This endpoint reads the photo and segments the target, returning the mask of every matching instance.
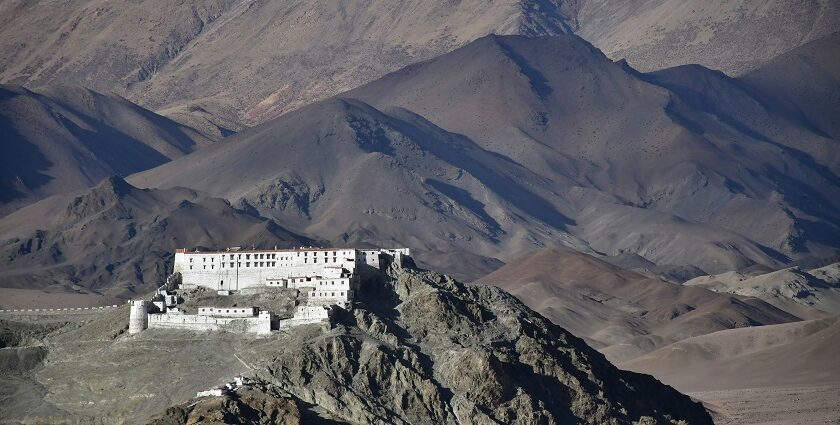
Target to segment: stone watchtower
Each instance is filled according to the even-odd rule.
[[[129,326],[129,334],[136,334],[148,328],[148,301],[142,300],[133,300],[130,305]]]

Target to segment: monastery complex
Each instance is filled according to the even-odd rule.
[[[336,306],[352,308],[354,296],[366,274],[383,269],[394,262],[400,265],[411,255],[407,248],[391,249],[302,248],[296,249],[249,250],[230,248],[223,251],[205,252],[178,249],[175,253],[173,274],[151,299],[131,301],[129,333],[135,334],[149,328],[180,329],[204,331],[223,330],[264,335],[291,326],[329,321],[331,311]],[[188,291],[202,288],[226,296],[261,293],[286,289],[300,295],[305,301],[297,304],[291,318],[279,318],[274,313],[255,306],[242,307],[200,306],[195,314],[186,314],[180,309],[177,291]]]

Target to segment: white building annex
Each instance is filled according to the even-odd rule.
[[[239,248],[230,248],[223,251],[205,252],[176,249],[173,276],[180,275],[180,289],[208,288],[224,295],[282,288],[295,289],[306,295],[306,304],[297,306],[291,318],[279,320],[270,312],[261,310],[257,307],[231,307],[201,306],[195,315],[185,314],[177,308],[177,297],[161,287],[152,301],[131,301],[129,333],[136,334],[148,328],[188,329],[202,331],[222,330],[266,335],[274,331],[291,326],[329,321],[331,306],[351,307],[363,275],[374,269],[381,269],[392,263],[403,264],[404,259],[410,256],[409,248],[368,250],[329,248],[313,248],[261,250],[243,250]]]

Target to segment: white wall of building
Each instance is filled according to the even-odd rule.
[[[258,315],[258,307],[223,307],[207,306],[198,308],[198,315],[207,316],[232,317],[253,317]]]
[[[343,269],[352,273],[356,267],[356,249],[313,249],[304,250],[251,251],[197,252],[176,251],[175,258],[174,271],[181,274],[183,287],[203,286],[215,290],[237,290],[255,286],[264,286],[270,281],[275,281],[285,278],[295,278],[320,276],[327,277],[340,277]]]

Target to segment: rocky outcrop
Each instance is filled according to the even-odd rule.
[[[473,424],[530,423],[712,423],[702,406],[649,376],[621,371],[578,338],[532,311],[508,294],[494,287],[465,285],[445,276],[429,271],[392,267],[387,274],[363,285],[361,307],[338,314],[334,330],[298,329],[258,376],[309,404],[315,405],[342,421],[352,423],[413,424],[469,423]]]
[[[297,425],[302,423],[300,410],[297,403],[294,399],[284,397],[272,389],[263,387],[263,388],[245,390],[223,396],[202,398],[197,402],[191,402],[169,408],[164,414],[150,422],[150,425],[184,425],[244,423],[266,425]]]

